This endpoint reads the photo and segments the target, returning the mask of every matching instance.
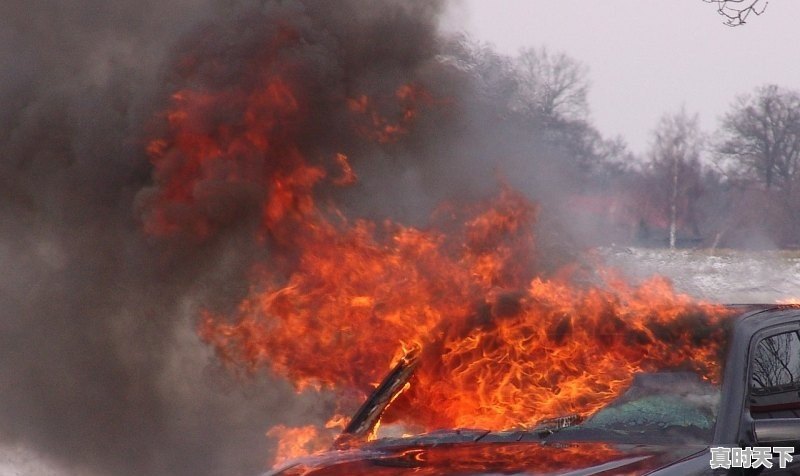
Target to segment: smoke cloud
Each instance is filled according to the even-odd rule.
[[[242,380],[225,370],[195,333],[200,308],[232,308],[247,291],[249,264],[265,253],[252,238],[263,188],[210,179],[199,184],[202,199],[168,214],[182,224],[202,215],[215,230],[208,239],[196,240],[182,233],[159,239],[143,232],[164,185],[145,152],[148,142],[168,128],[163,114],[176,90],[252,90],[263,72],[287,75],[302,92],[310,113],[299,136],[309,160],[321,163],[346,150],[360,178],[355,187],[325,191],[352,215],[422,223],[440,201],[483,197],[505,180],[537,199],[548,200],[563,181],[564,170],[547,168],[536,158],[528,132],[503,121],[504,108],[463,69],[452,65],[457,49],[436,31],[442,2],[394,0],[322,2],[218,0],[121,1],[84,0],[71,2],[9,0],[0,5],[0,149],[0,309],[0,440],[6,447],[27,448],[73,475],[246,475],[261,472],[273,451],[263,433],[274,424],[298,425],[318,421],[330,413],[331,402],[322,394],[295,395],[287,383],[265,374]],[[393,98],[400,84],[421,84],[434,100],[401,140],[390,144],[365,141],[340,105],[355,97]],[[216,126],[237,113],[235,103],[198,128]],[[551,243],[566,242],[557,224],[550,224]],[[380,113],[397,116],[396,104],[389,101]],[[274,167],[268,156],[257,166]]]

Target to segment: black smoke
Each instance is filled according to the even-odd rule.
[[[322,417],[326,409],[312,397],[297,398],[287,384],[262,377],[242,383],[218,367],[212,354],[195,336],[194,327],[199,306],[231,301],[247,288],[242,273],[254,248],[251,242],[231,234],[211,244],[160,243],[142,234],[136,197],[153,182],[144,148],[153,123],[173,89],[187,87],[176,64],[188,47],[210,47],[236,71],[266,32],[282,20],[297,26],[328,71],[339,71],[333,82],[381,75],[380,61],[386,60],[392,67],[413,68],[421,46],[410,38],[433,39],[436,6],[410,8],[365,2],[342,2],[329,6],[284,2],[212,2],[179,0],[167,2],[35,2],[9,1],[0,5],[0,66],[3,72],[0,87],[0,262],[0,440],[4,445],[28,448],[70,474],[127,475],[254,474],[262,470],[272,451],[263,433],[275,422],[291,424]],[[365,70],[345,73],[359,63]]]
[[[7,0],[0,7],[0,265],[0,444],[31,449],[71,475],[249,475],[262,471],[273,450],[263,433],[272,425],[317,423],[331,412],[325,396],[295,394],[287,383],[263,374],[241,382],[224,369],[194,334],[200,308],[230,308],[247,292],[249,263],[265,253],[252,238],[258,195],[226,190],[208,194],[199,207],[217,217],[218,233],[201,243],[179,236],[164,240],[148,236],[141,229],[157,186],[145,148],[150,137],[165,132],[162,116],[172,93],[183,88],[205,89],[245,83],[274,35],[288,28],[294,36],[270,61],[281,73],[288,71],[314,110],[298,139],[308,157],[318,161],[340,151],[350,154],[361,180],[353,189],[326,192],[354,215],[422,223],[439,201],[486,196],[506,180],[540,199],[563,172],[547,170],[532,157],[529,131],[511,124],[502,105],[471,82],[469,71],[451,65],[455,49],[436,31],[442,2],[388,0],[327,2],[220,0],[119,1],[81,0],[73,2]],[[400,83],[419,83],[436,98],[400,142],[380,146],[354,133],[342,103],[358,94],[390,98]]]

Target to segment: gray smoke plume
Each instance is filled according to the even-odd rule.
[[[265,191],[228,190],[225,184],[207,183],[209,192],[186,214],[205,214],[217,230],[208,240],[194,241],[182,235],[164,240],[147,236],[141,229],[160,186],[144,149],[150,137],[165,132],[159,113],[168,107],[171,93],[184,88],[217,89],[254,81],[252,65],[273,54],[266,64],[291,78],[313,109],[296,138],[312,162],[342,151],[349,153],[361,181],[351,189],[325,192],[354,215],[422,223],[440,200],[482,197],[496,189],[497,176],[540,200],[561,187],[563,171],[545,168],[534,156],[529,130],[514,126],[492,94],[475,85],[468,69],[452,66],[459,50],[436,33],[442,2],[394,0],[329,2],[222,0],[117,1],[81,0],[71,2],[6,0],[0,8],[0,270],[0,445],[28,449],[73,475],[250,475],[263,470],[273,451],[264,433],[273,424],[299,425],[319,422],[330,414],[331,402],[323,394],[296,395],[288,383],[264,374],[242,381],[229,373],[194,333],[200,308],[231,309],[247,291],[248,264],[265,253],[252,239],[256,204]],[[422,115],[404,140],[386,147],[365,142],[355,134],[340,105],[353,96],[391,97],[399,84],[421,83],[438,102]],[[292,32],[286,46],[271,53],[265,45],[283,30]],[[277,167],[268,156],[261,166]],[[552,243],[566,241],[555,233]]]
[[[224,59],[228,74],[240,73],[269,31],[283,22],[296,28],[303,37],[305,64],[322,76],[309,78],[311,88],[321,79],[379,89],[384,78],[402,76],[433,56],[438,3],[401,6],[399,2],[215,2],[192,0],[106,2],[94,0],[67,2],[10,0],[0,4],[0,198],[0,443],[7,447],[27,448],[72,475],[246,475],[261,472],[272,453],[264,433],[273,423],[300,424],[321,419],[330,410],[321,396],[297,396],[286,383],[264,376],[241,382],[224,370],[195,334],[195,320],[200,306],[230,305],[247,290],[243,273],[256,248],[234,231],[210,243],[160,242],[142,234],[137,200],[152,183],[151,168],[144,150],[151,124],[175,88],[190,87],[177,64],[187,50],[202,51],[201,59]],[[213,81],[237,81],[223,72]]]

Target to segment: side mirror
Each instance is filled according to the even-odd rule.
[[[753,427],[756,443],[795,443],[800,442],[800,418],[776,418],[774,419],[759,419],[753,421]]]

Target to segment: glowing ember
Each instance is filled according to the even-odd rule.
[[[431,96],[421,87],[413,85],[402,85],[394,92],[400,110],[394,111],[395,120],[391,120],[380,113],[368,96],[364,95],[349,99],[347,104],[350,111],[361,117],[356,126],[357,130],[365,137],[383,144],[394,142],[407,133],[410,126],[417,115],[417,103],[430,104],[432,100]]]
[[[233,184],[254,196],[260,208],[260,225],[256,237],[271,257],[256,264],[251,292],[232,317],[206,311],[199,333],[226,360],[254,370],[264,366],[291,381],[299,391],[309,387],[337,390],[339,396],[368,395],[406,346],[420,346],[424,351],[410,386],[387,410],[383,422],[401,422],[420,431],[456,427],[474,427],[496,430],[533,425],[543,418],[575,413],[586,416],[614,399],[629,385],[635,372],[678,367],[693,369],[713,381],[719,378],[717,338],[722,308],[701,307],[684,296],[676,295],[666,281],[657,278],[634,288],[604,272],[594,278],[594,287],[575,287],[568,275],[546,279],[537,274],[533,228],[538,210],[519,193],[504,187],[493,199],[469,206],[442,206],[426,229],[410,227],[387,220],[380,223],[348,217],[328,201],[321,207],[316,193],[325,187],[351,185],[357,174],[342,150],[309,160],[299,142],[309,107],[292,85],[268,68],[249,87],[239,86],[222,91],[180,91],[173,96],[165,136],[154,139],[147,148],[154,166],[155,189],[146,207],[145,231],[158,236],[185,234],[201,240],[212,235],[231,218],[204,205],[222,184]],[[399,140],[415,119],[417,102],[430,103],[430,96],[419,86],[399,85],[393,98],[400,112],[396,121],[385,119],[371,98],[341,99],[341,109],[355,115],[358,134],[381,143]],[[279,438],[279,459],[326,447],[336,432],[313,427],[293,428],[275,427],[267,435]]]

